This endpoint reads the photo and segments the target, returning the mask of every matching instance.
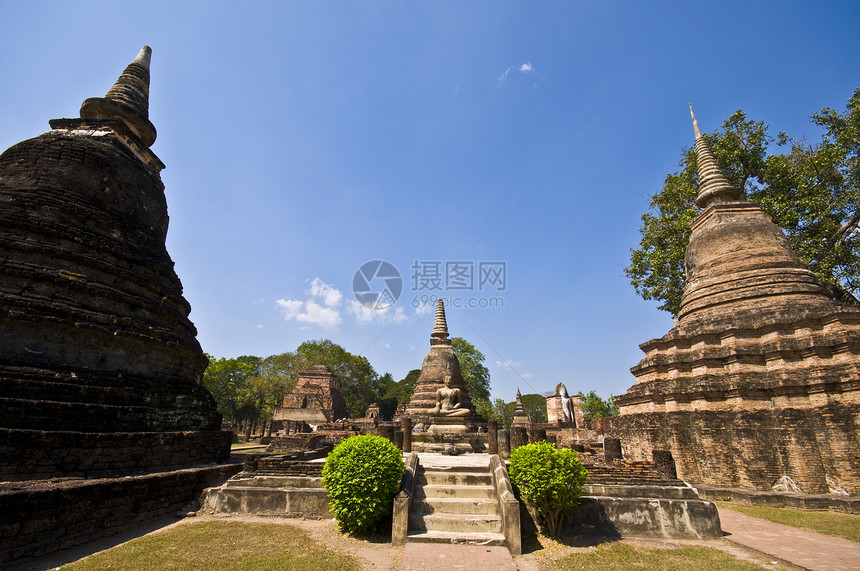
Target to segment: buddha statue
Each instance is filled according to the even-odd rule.
[[[460,389],[451,387],[451,373],[446,373],[443,378],[444,386],[439,388],[436,392],[436,407],[429,414],[435,416],[459,417],[469,415],[470,411],[465,408],[461,408],[460,397]]]

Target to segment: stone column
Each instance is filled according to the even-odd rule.
[[[512,426],[510,430],[510,447],[512,451],[521,446],[528,444],[528,435],[527,431],[524,427],[520,426]]]
[[[498,422],[493,420],[489,420],[487,424],[488,436],[488,453],[492,455],[493,454],[499,454],[499,449],[497,436],[498,426]]]
[[[668,479],[677,479],[676,465],[671,450],[656,450],[652,450],[652,455],[657,471],[664,475]]]
[[[394,442],[394,428],[390,426],[382,426],[377,426],[376,431],[378,435],[386,438],[393,442]]]
[[[605,461],[608,463],[623,459],[623,457],[620,438],[606,437],[603,442],[604,446]]]
[[[510,436],[508,431],[504,429],[499,429],[497,432],[497,445],[501,458],[506,459],[510,456],[511,449],[510,440]]]
[[[394,430],[393,433],[394,440],[393,441],[395,445],[403,452],[404,438],[404,432],[401,430]]]
[[[546,435],[546,429],[528,429],[528,442],[533,443],[547,440]]]
[[[412,419],[409,417],[403,417],[401,420],[401,424],[403,435],[403,446],[402,451],[407,453],[411,453],[412,449]]]

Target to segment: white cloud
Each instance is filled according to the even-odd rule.
[[[258,324],[257,323],[256,328],[261,329],[263,328],[263,325],[262,324]]]
[[[416,348],[416,346],[409,344],[407,344],[407,348],[411,351],[414,351]]]
[[[501,76],[499,76],[498,81],[501,83],[505,82],[512,68],[512,66],[508,66],[507,68]]]
[[[298,322],[314,324],[326,328],[333,328],[338,326],[342,321],[339,311],[336,307],[340,304],[343,294],[332,285],[327,284],[319,278],[314,278],[311,283],[311,287],[306,293],[311,297],[305,301],[288,299],[277,299],[276,304],[283,312],[286,320],[294,319]]]
[[[513,360],[500,361],[496,360],[496,366],[500,367],[507,368],[517,367],[521,365],[521,363]]]
[[[371,309],[354,300],[350,300],[347,304],[346,309],[347,313],[354,315],[357,321],[361,324],[379,323],[383,324],[392,323],[401,323],[408,318],[404,313],[402,308]]]
[[[525,379],[530,378],[531,378],[534,376],[530,373],[525,372],[527,373],[522,373],[520,376]]]
[[[383,343],[384,347],[388,349],[392,348],[390,347],[392,346],[388,343],[387,342]]]
[[[334,307],[340,304],[343,294],[332,285],[324,283],[320,278],[315,278],[311,283],[310,295],[314,298],[322,298],[324,304],[329,307]]]
[[[414,315],[420,315],[427,314],[435,310],[435,304],[428,303],[420,304],[414,308]]]
[[[530,62],[526,63],[524,63],[519,67],[519,71],[522,73],[527,73],[533,71],[534,69]]]

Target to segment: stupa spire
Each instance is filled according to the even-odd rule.
[[[437,299],[436,311],[433,331],[431,335],[431,345],[436,344],[446,344],[450,345],[449,335],[447,325],[444,307],[444,303],[442,299]]]
[[[725,202],[736,201],[740,199],[740,190],[731,185],[720,169],[699,127],[691,103],[690,109],[695,135],[695,145],[697,156],[699,187],[696,203],[700,208],[705,208],[713,202]]]
[[[118,119],[123,121],[140,140],[145,147],[150,147],[156,139],[156,130],[148,117],[151,47],[144,45],[137,56],[125,69],[104,97],[87,99],[83,102],[80,112],[81,118],[90,119]]]

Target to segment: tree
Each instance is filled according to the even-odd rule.
[[[857,160],[860,147],[860,92],[859,88],[849,102],[845,114],[827,108],[811,117],[813,122],[825,129],[820,145],[808,146],[781,133],[775,138],[768,135],[768,127],[762,122],[750,121],[740,109],[725,121],[721,129],[705,136],[720,167],[729,180],[748,198],[759,202],[761,207],[786,234],[797,255],[806,262],[835,299],[853,303],[860,287],[860,238],[857,233],[860,220],[860,167]],[[631,249],[630,265],[624,271],[639,295],[660,302],[659,308],[678,315],[685,275],[684,254],[690,236],[690,223],[698,213],[695,201],[698,180],[695,149],[684,148],[678,171],[667,176],[662,189],[652,197],[648,211],[642,216],[641,241],[638,249]],[[770,143],[791,148],[789,154],[766,155]]]
[[[398,404],[409,404],[421,372],[421,369],[414,369],[409,371],[403,379],[389,386],[384,396],[385,399],[393,398],[396,399]]]
[[[202,379],[203,386],[208,389],[215,399],[217,404],[217,408],[224,418],[230,420],[243,420],[243,409],[240,394],[248,379],[254,376],[258,371],[260,358],[253,356],[244,356],[236,358],[223,358],[217,359],[210,355],[206,354],[209,362]]]
[[[532,422],[537,423],[545,423],[548,421],[547,412],[546,397],[539,394],[527,394],[521,396],[521,400],[524,410],[529,416]]]
[[[473,400],[477,414],[481,416],[486,420],[494,420],[498,422],[499,426],[509,430],[512,423],[515,406],[515,402],[505,403],[504,399],[493,399],[492,403],[488,399],[478,398]]]
[[[584,394],[581,390],[578,394],[581,401],[584,416],[586,420],[590,420],[603,417],[614,416],[619,414],[619,408],[612,396],[604,400],[592,390],[588,394]]]
[[[489,400],[490,394],[490,372],[483,364],[485,356],[470,343],[461,337],[452,337],[451,342],[455,355],[459,362],[461,371],[469,396],[473,399],[480,399]]]

